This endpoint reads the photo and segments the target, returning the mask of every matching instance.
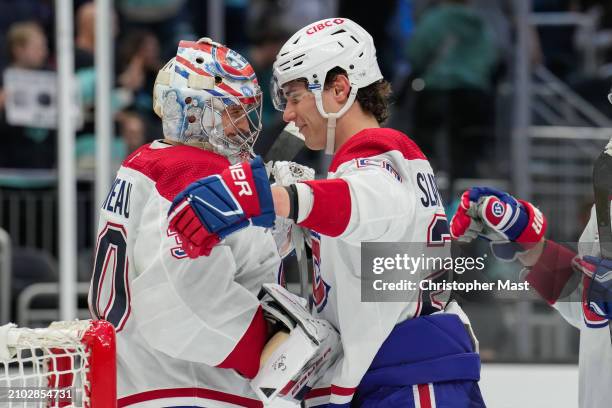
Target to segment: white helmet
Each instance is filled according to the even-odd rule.
[[[336,119],[342,116],[354,102],[358,89],[365,87],[383,78],[376,59],[376,52],[371,35],[355,22],[345,18],[330,18],[313,23],[298,31],[285,43],[279,52],[273,65],[272,96],[276,109],[283,111],[287,102],[281,87],[289,82],[301,78],[307,79],[309,91],[313,91],[319,113],[328,120],[326,153],[333,154]],[[324,111],[321,95],[327,73],[335,67],[340,67],[347,73],[351,86],[350,98],[338,113],[328,113]]]
[[[155,83],[153,97],[153,109],[162,120],[164,134],[166,138],[189,144],[205,145],[235,161],[248,158],[253,155],[252,149],[261,129],[261,92],[254,70],[245,58],[234,51],[208,38],[203,38],[197,41],[180,41],[176,56],[159,71]]]

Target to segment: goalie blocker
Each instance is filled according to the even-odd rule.
[[[264,284],[259,296],[266,319],[290,331],[287,335],[277,334],[268,343],[262,354],[262,360],[258,374],[251,382],[251,387],[264,404],[268,404],[277,397],[294,402],[299,402],[340,355],[341,349],[339,334],[328,321],[312,317],[305,304],[305,300],[291,293],[278,284]]]

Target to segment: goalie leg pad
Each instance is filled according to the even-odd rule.
[[[257,395],[266,405],[277,397],[294,402],[301,401],[308,391],[340,355],[341,349],[339,334],[327,321],[314,318],[307,309],[305,300],[291,293],[278,284],[264,284],[261,297],[262,306],[267,317],[284,326],[289,330],[288,336],[283,336],[285,341],[278,341],[272,350],[268,349],[269,357],[263,360],[257,375],[251,382],[251,386]]]

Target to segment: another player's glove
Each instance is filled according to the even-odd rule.
[[[219,175],[208,176],[193,183],[175,197],[168,213],[170,228],[178,233],[183,248],[191,258],[210,254],[214,246],[231,233],[251,225],[269,227],[274,226],[275,212],[268,177],[261,158],[259,156],[249,162],[245,162],[230,166]]]
[[[458,209],[451,221],[450,229],[452,237],[460,241],[470,241],[477,236],[490,240],[492,250],[497,257],[507,260],[512,260],[518,254],[531,248],[543,238],[546,228],[546,220],[542,213],[529,202],[516,199],[507,193],[489,187],[475,187],[464,192]]]
[[[591,256],[585,256],[581,258],[577,258],[577,263],[582,271],[584,273],[591,278],[587,294],[586,301],[590,310],[598,315],[612,320],[612,260],[605,259]]]

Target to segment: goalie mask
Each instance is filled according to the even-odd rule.
[[[163,131],[166,138],[182,143],[203,146],[236,161],[248,159],[253,155],[252,149],[261,129],[261,92],[254,70],[247,60],[234,51],[206,37],[196,41],[180,41],[176,56],[161,69],[156,78],[153,95],[153,109],[162,120]]]
[[[363,88],[383,78],[377,62],[373,39],[369,33],[356,23],[346,18],[330,18],[313,23],[298,31],[285,43],[279,52],[273,65],[273,76],[271,84],[271,93],[276,110],[285,111],[286,99],[283,87],[293,80],[305,79],[309,91],[313,92],[318,111],[328,121],[326,154],[333,154],[336,120],[342,116],[354,102],[358,89]],[[345,105],[337,113],[326,112],[323,107],[322,93],[327,73],[335,67],[343,69],[347,74],[351,87],[349,97]]]

